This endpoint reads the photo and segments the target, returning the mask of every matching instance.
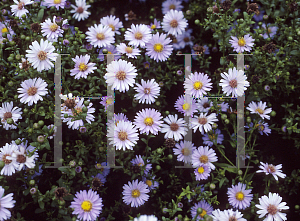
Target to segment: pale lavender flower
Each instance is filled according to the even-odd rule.
[[[246,34],[248,35],[243,35],[245,36],[238,39],[236,38],[238,37],[231,36],[232,40],[229,40],[229,41],[234,49],[232,49],[238,53],[244,53],[242,52],[246,51],[250,52],[254,43],[253,44],[254,40],[250,35],[251,34]]]
[[[146,200],[147,202],[150,196],[146,194],[150,192],[147,185],[143,182],[142,181],[138,182],[138,180],[135,180],[131,182],[128,182],[128,186],[126,183],[123,187],[124,191],[122,192],[123,196],[123,202],[127,205],[131,204],[131,207],[138,207],[144,204]]]
[[[161,129],[162,128],[160,128],[163,122],[164,121],[161,121],[162,118],[160,113],[157,110],[153,109],[148,108],[141,110],[135,117],[135,119],[134,124],[139,128],[140,134],[145,133],[148,135],[149,133],[150,132],[156,136]]]
[[[286,176],[286,174],[283,174],[281,168],[282,168],[282,164],[280,164],[276,166],[275,166],[272,164],[271,164],[260,162],[261,165],[258,167],[262,170],[258,170],[257,173],[264,172],[266,175],[271,174],[272,174],[276,181],[278,181],[278,175],[281,178],[285,178]]]
[[[240,209],[245,209],[250,206],[250,204],[253,198],[253,194],[251,194],[252,189],[250,189],[246,190],[246,184],[243,184],[239,182],[238,185],[232,185],[232,187],[227,189],[229,190],[227,192],[229,202],[232,207]]]
[[[196,148],[192,142],[191,141],[187,141],[183,140],[185,141],[181,141],[174,146],[177,148],[173,148],[173,151],[176,156],[177,154],[177,159],[178,161],[182,161],[186,163],[190,163],[192,159],[192,155]]]

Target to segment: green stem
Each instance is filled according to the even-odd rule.
[[[217,147],[219,151],[222,155],[231,165],[235,167],[235,166],[225,155],[221,150],[220,152],[220,147],[217,146]]]

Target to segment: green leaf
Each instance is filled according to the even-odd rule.
[[[46,210],[39,208],[38,207],[35,211],[36,214],[44,212]]]
[[[44,14],[44,9],[40,9],[38,13],[37,19],[40,23],[42,21]]]
[[[43,209],[44,209],[44,203],[45,202],[41,201],[39,203],[40,208]]]
[[[223,184],[226,179],[225,176],[224,178],[220,180],[219,184],[219,188],[221,188]]]
[[[141,138],[142,141],[146,144],[147,144],[147,140],[145,138]]]
[[[88,51],[85,49],[81,49],[78,51],[86,53]]]
[[[289,53],[292,55],[299,55],[300,51],[299,53],[299,50],[293,50]]]

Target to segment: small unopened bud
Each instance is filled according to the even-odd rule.
[[[37,140],[39,143],[43,143],[45,139],[45,138],[43,135],[39,135],[37,138]]]

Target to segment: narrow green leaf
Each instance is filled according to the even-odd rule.
[[[44,14],[44,9],[40,9],[38,13],[37,19],[40,23],[42,21]]]

